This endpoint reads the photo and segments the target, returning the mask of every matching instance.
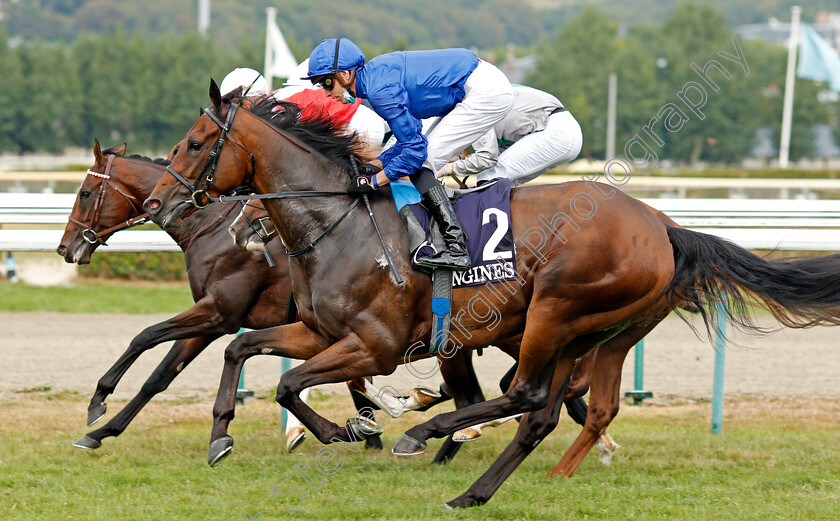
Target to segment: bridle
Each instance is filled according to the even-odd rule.
[[[212,202],[245,201],[256,199],[284,199],[291,198],[347,196],[346,191],[305,191],[261,194],[239,195],[222,195],[215,197],[207,195],[208,190],[214,180],[221,150],[227,140],[243,149],[249,156],[251,160],[251,170],[250,175],[247,179],[252,179],[255,174],[255,158],[245,147],[231,139],[227,139],[234,122],[235,114],[239,106],[232,102],[224,123],[214,114],[210,108],[205,108],[204,113],[221,128],[221,133],[205,165],[196,181],[192,184],[170,166],[166,170],[182,184],[192,191],[190,202],[198,209],[206,208]],[[288,256],[293,257],[302,255],[308,252],[347,217],[358,204],[358,198],[335,223],[329,227],[318,237],[303,249],[291,252],[286,250]],[[206,197],[207,204],[202,205],[197,197]],[[198,189],[203,180],[203,187]]]
[[[264,243],[268,243],[278,231],[274,226],[269,216],[265,216],[258,218],[254,221],[250,220],[245,212],[246,207],[259,209],[263,209],[262,207],[244,202],[242,212],[242,216],[248,226],[257,237]],[[267,222],[271,227],[270,231],[266,223]]]
[[[102,238],[115,232],[143,224],[149,220],[149,214],[141,211],[137,198],[126,193],[118,186],[111,182],[111,170],[115,155],[108,155],[105,170],[101,173],[88,169],[85,174],[102,179],[94,204],[93,214],[90,224],[86,224],[69,216],[70,222],[83,229],[82,238],[90,244],[98,244],[105,245],[107,241]],[[137,216],[129,219],[119,224],[98,232],[94,230],[101,216],[107,192],[109,187],[122,196],[128,201]]]
[[[347,191],[308,191],[286,192],[240,195],[221,195],[217,198],[207,195],[208,189],[213,181],[218,164],[220,152],[233,125],[236,112],[239,106],[235,103],[230,103],[230,107],[224,124],[209,108],[204,108],[204,113],[221,128],[221,134],[196,181],[192,184],[170,166],[165,169],[178,181],[192,191],[191,200],[194,207],[202,209],[214,202],[243,201],[267,199],[288,199],[292,198],[348,196]],[[347,218],[358,205],[360,199],[364,199],[367,206],[369,215],[372,219],[390,267],[398,284],[402,284],[403,280],[383,239],[374,218],[367,196],[357,197],[346,211],[331,225],[305,247],[295,251],[290,251],[283,245],[288,257],[298,257],[310,252],[314,247],[342,222]],[[251,171],[246,183],[255,176],[255,158],[244,146],[230,139],[232,143],[238,146],[249,155],[251,162]],[[358,177],[359,173],[355,158],[350,163]],[[201,205],[196,196],[206,197],[207,204]],[[204,181],[202,189],[197,188]],[[295,145],[300,146],[292,140]]]
[[[192,191],[190,201],[196,209],[204,209],[216,199],[206,195],[208,190],[214,180],[219,161],[221,150],[227,138],[233,123],[236,111],[239,106],[235,103],[231,103],[226,119],[224,123],[207,107],[203,111],[209,118],[221,128],[221,134],[210,154],[199,176],[192,184],[169,165],[165,168],[175,179]],[[238,146],[249,155],[251,166],[251,178],[255,172],[255,157],[242,145],[231,139],[232,143]],[[206,198],[206,204],[199,203],[199,197]],[[203,188],[199,188],[203,181]]]

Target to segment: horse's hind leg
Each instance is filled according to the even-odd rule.
[[[639,325],[631,327],[599,347],[592,373],[590,388],[590,399],[585,424],[581,432],[556,466],[550,471],[548,475],[570,477],[604,432],[611,421],[618,414],[620,395],[621,371],[625,359],[630,349],[662,320],[660,318],[646,325]]]
[[[513,440],[492,465],[466,492],[445,504],[451,508],[462,508],[481,505],[487,502],[506,479],[536,447],[557,425],[566,387],[568,383],[568,370],[558,366],[552,379],[549,393],[550,397],[548,404],[540,410],[528,413],[523,416]]]
[[[578,342],[568,345],[570,332],[562,325],[565,321],[553,301],[548,301],[532,305],[528,312],[528,321],[521,345],[518,369],[509,389],[500,397],[469,406],[462,410],[441,414],[408,430],[392,449],[392,454],[405,456],[422,454],[425,450],[426,440],[445,436],[462,428],[513,415],[542,409],[548,403],[551,382],[556,367],[561,367],[568,378],[574,367],[574,360],[586,353],[592,346],[590,341],[585,346]]]
[[[191,338],[203,335],[224,334],[225,330],[222,326],[225,319],[219,312],[212,295],[207,295],[186,311],[168,320],[149,326],[133,338],[128,348],[108,371],[100,378],[88,409],[88,426],[92,425],[104,415],[106,410],[106,399],[114,390],[121,378],[142,353],[166,341]]]
[[[139,412],[155,395],[165,390],[181,371],[213,341],[219,336],[199,337],[177,341],[169,352],[142,387],[139,393],[116,415],[103,426],[93,431],[76,441],[73,445],[80,448],[91,449],[97,449],[105,437],[116,436],[120,435]]]
[[[474,369],[471,350],[459,349],[452,357],[441,359],[441,373],[451,392],[457,409],[460,409],[472,404],[481,402],[485,400]],[[462,444],[454,441],[451,434],[441,446],[433,461],[435,463],[446,463],[454,458]]]

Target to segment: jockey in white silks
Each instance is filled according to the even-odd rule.
[[[555,96],[527,86],[513,85],[513,107],[506,117],[497,123],[472,145],[475,152],[467,157],[448,163],[438,170],[437,176],[452,175],[461,177],[478,173],[477,181],[479,185],[496,178],[508,178],[514,187],[530,181],[558,165],[572,161],[580,152],[583,140],[580,125]]]

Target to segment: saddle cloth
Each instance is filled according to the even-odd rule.
[[[516,279],[514,243],[510,215],[510,179],[500,178],[484,186],[478,191],[460,191],[447,189],[461,225],[467,237],[467,248],[471,257],[472,267],[469,271],[453,272],[453,287],[464,287]],[[419,202],[421,198],[412,184],[407,181],[396,181],[391,183],[392,192],[398,211],[406,204],[425,232],[426,241],[413,251],[412,260],[419,256],[434,252],[430,238],[431,215]],[[426,269],[415,265],[415,269],[426,271]]]

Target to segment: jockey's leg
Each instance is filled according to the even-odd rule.
[[[478,183],[501,177],[510,178],[512,186],[518,186],[534,179],[554,167],[571,161],[576,158],[580,151],[583,139],[579,124],[569,112],[564,111],[550,115],[545,129],[525,136],[512,145],[501,154],[496,165],[480,173],[477,178]]]
[[[448,250],[432,256],[417,259],[418,264],[432,268],[442,267],[457,270],[468,270],[470,266],[463,232],[453,209],[442,187],[434,174],[453,157],[469,146],[483,135],[495,124],[503,119],[510,110],[513,102],[513,93],[509,82],[502,72],[492,65],[482,60],[464,84],[465,96],[452,110],[429,128],[427,135],[427,156],[422,169],[410,177],[441,228]]]
[[[445,250],[429,255],[416,258],[418,264],[432,269],[443,268],[461,271],[468,270],[471,266],[469,255],[466,245],[466,238],[450,201],[444,190],[431,170],[424,168],[410,177],[412,181],[422,195],[425,203],[440,228],[446,246]]]

